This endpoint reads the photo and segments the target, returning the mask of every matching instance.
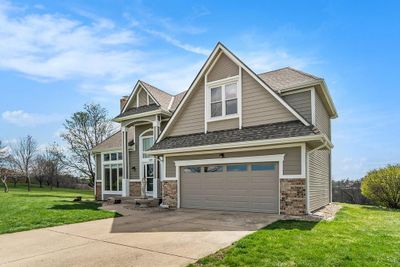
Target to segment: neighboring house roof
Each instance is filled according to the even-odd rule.
[[[147,112],[159,109],[159,106],[156,104],[150,104],[152,105],[148,105],[132,108],[129,109],[115,117],[114,119],[125,117],[138,114]]]
[[[150,150],[160,150],[178,148],[228,143],[249,141],[284,138],[314,135],[318,134],[314,130],[313,126],[307,126],[297,120],[295,121],[274,123],[242,128],[243,129],[238,129],[224,130],[205,133],[200,133],[178,136],[167,137],[155,144]]]
[[[284,89],[292,88],[317,82],[322,81],[322,78],[317,77],[313,75],[294,69],[290,67],[286,67],[284,68],[259,74],[256,74],[274,90],[277,91]]]

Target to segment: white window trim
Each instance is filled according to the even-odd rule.
[[[241,105],[241,92],[240,75],[236,75],[231,77],[219,80],[206,83],[205,90],[206,91],[205,95],[205,99],[206,123],[216,121],[233,119],[234,118],[239,118],[241,113],[240,109]],[[237,114],[232,114],[226,115],[226,101],[231,99],[226,99],[225,92],[225,86],[232,83],[236,83],[237,87],[236,90],[236,98],[231,98],[237,100]],[[211,117],[211,89],[217,87],[221,87],[221,95],[222,115],[215,117]]]
[[[141,133],[139,137],[139,167],[138,165],[139,171],[139,179],[132,179],[129,181],[142,181],[142,180],[144,177],[144,170],[143,165],[146,163],[153,163],[154,165],[154,158],[152,157],[147,158],[143,158],[143,139],[152,138],[153,138],[153,145],[155,141],[154,136],[155,135],[145,135],[146,133],[153,132],[153,128],[149,129],[148,129]],[[154,192],[154,187],[153,190]]]
[[[104,173],[104,165],[111,165],[115,164],[117,165],[121,164],[123,169],[123,160],[111,160],[111,156],[109,161],[104,161],[104,154],[118,153],[122,153],[122,150],[111,150],[113,151],[102,152],[101,155],[101,173],[102,191],[102,199],[104,199],[104,194],[112,194],[121,195],[123,192],[123,188],[121,188],[121,191],[109,191],[105,190]],[[124,187],[123,183],[122,182],[122,187]],[[118,154],[117,157],[118,159]]]

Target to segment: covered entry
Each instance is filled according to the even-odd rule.
[[[185,208],[191,208],[221,210],[244,211],[249,211],[271,213],[279,213],[279,163],[270,161],[258,162],[234,162],[227,164],[199,164],[202,162],[195,160],[191,162],[186,162],[187,164],[194,163],[191,165],[179,166],[180,176],[180,207]],[[214,162],[219,160],[224,162],[224,159],[215,159]],[[225,161],[230,161],[226,158]]]

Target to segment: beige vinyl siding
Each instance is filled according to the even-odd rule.
[[[239,74],[239,67],[224,54],[221,54],[221,55],[211,70],[208,74],[207,79],[208,82],[219,80],[230,77],[235,76]]]
[[[101,161],[101,154],[96,154],[96,180],[102,180],[101,174],[102,176],[101,170],[102,166]]]
[[[297,175],[301,174],[301,148],[297,146],[297,147],[282,148],[276,149],[256,150],[258,151],[230,152],[224,153],[225,158],[236,157],[242,157],[257,156],[279,154],[285,154],[283,165],[283,171],[284,175],[291,175],[289,174]],[[214,154],[200,155],[190,155],[182,156],[166,157],[166,173],[167,177],[176,177],[175,161],[180,160],[210,159],[220,157],[220,153],[212,153]]]
[[[283,96],[283,99],[310,123],[312,122],[311,101],[311,91],[306,91],[304,92],[296,93],[288,95]]]
[[[147,105],[147,93],[146,91],[142,89],[141,91],[140,89],[139,96],[139,106],[142,106]]]
[[[151,124],[145,124],[147,125],[143,125],[137,126],[135,128],[135,150],[130,150],[129,153],[129,175],[130,179],[140,179],[139,174],[140,174],[139,167],[139,136],[145,131],[149,129],[153,129]],[[133,167],[137,168],[134,170],[131,168]]]
[[[319,150],[312,152],[309,156],[309,187],[310,207],[310,211],[313,211],[329,203],[330,193],[330,154],[329,150]]]
[[[195,133],[204,132],[204,112],[204,76],[195,88],[193,88],[192,94],[189,99],[185,102],[178,115],[174,120],[173,124],[169,129],[169,133],[167,133],[167,136],[174,136],[190,134]]]
[[[243,127],[253,126],[258,125],[271,123],[288,121],[297,120],[297,118],[285,107],[273,96],[254,79],[245,71],[243,69],[242,74],[242,121]]]
[[[329,116],[319,95],[316,92],[315,97],[315,123],[318,129],[323,133],[327,135],[330,140],[331,137],[331,129],[330,120]]]
[[[149,97],[149,104],[155,104],[154,99],[153,101],[152,97]]]
[[[233,119],[222,120],[218,121],[208,122],[208,127],[207,129],[209,132],[222,130],[231,129],[235,129],[239,128],[239,119],[237,118],[231,118]]]

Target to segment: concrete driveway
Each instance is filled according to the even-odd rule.
[[[54,227],[9,234],[0,235],[0,266],[184,266],[231,244],[244,236],[281,218],[280,216],[258,213],[212,211],[183,209],[175,211],[163,211],[156,210],[135,210],[127,216],[116,218]]]

